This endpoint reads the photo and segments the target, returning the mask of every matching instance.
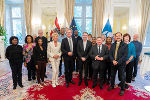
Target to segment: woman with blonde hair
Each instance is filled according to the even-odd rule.
[[[58,79],[59,65],[61,58],[60,59],[61,55],[61,44],[62,43],[58,42],[58,33],[53,33],[52,37],[53,41],[48,44],[47,52],[50,63],[51,61],[52,69],[52,87],[55,87],[60,84],[58,84]]]

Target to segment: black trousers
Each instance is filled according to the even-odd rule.
[[[112,63],[110,62],[106,62],[106,66],[104,72],[104,80],[105,82],[109,82],[111,77],[111,71]]]
[[[63,56],[61,54],[61,58],[59,66],[59,74],[62,74],[62,62]]]
[[[88,61],[88,65],[87,63],[88,69],[88,74],[89,78],[91,78],[92,80],[93,72],[92,63],[92,59],[89,58]]]
[[[79,70],[79,58],[77,57],[76,56],[73,62],[74,63],[73,66],[74,64],[73,71],[74,71],[78,72]]]
[[[134,64],[134,61],[131,62],[126,65],[126,81],[127,83],[131,83],[132,77],[133,68]]]
[[[133,77],[136,77],[137,73],[137,69],[139,58],[139,56],[135,56],[137,57],[134,59],[134,64],[133,69],[134,67]]]
[[[74,64],[74,59],[71,55],[71,57],[64,57],[64,61],[65,69],[65,77],[66,83],[69,83],[72,79],[72,75]]]
[[[31,61],[27,63],[28,76],[28,80],[35,80],[36,79],[35,74],[36,74],[36,70],[33,60],[29,60]]]
[[[105,65],[104,67],[105,62],[103,61],[93,61],[92,65],[93,67],[93,85],[97,85],[97,77],[99,72],[99,79],[100,77],[99,81],[99,85],[102,86],[103,86],[103,82],[104,72],[105,67],[104,69]]]
[[[125,90],[125,66],[121,65],[116,65],[118,66],[112,66],[111,75],[111,87],[114,87],[115,83],[116,72],[118,71],[118,75],[120,78],[120,82],[121,80],[120,84],[121,86],[121,90]]]
[[[17,62],[19,63],[12,64],[10,63],[11,70],[12,72],[13,86],[17,86],[17,82],[19,85],[22,85],[22,62]]]
[[[83,81],[82,80],[83,68],[84,70],[84,81],[87,81],[88,72],[88,68],[87,64],[88,66],[88,61],[87,60],[83,62],[82,60],[79,60],[79,81]]]

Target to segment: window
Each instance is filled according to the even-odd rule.
[[[26,35],[25,22],[24,11],[24,7],[23,2],[22,2],[18,4],[18,3],[14,1],[15,2],[9,2],[9,0],[8,1],[8,3],[7,0],[6,1],[6,20],[5,24],[7,35],[7,39],[8,41],[10,37],[13,36],[17,36],[19,40],[19,44],[23,44],[24,43],[24,39]]]
[[[81,36],[83,32],[88,32],[90,35],[92,32],[92,0],[76,0],[75,3],[74,13],[74,17],[76,22],[77,28],[79,32],[80,37]]]
[[[148,27],[146,33],[144,46],[146,47],[150,47],[150,21],[149,19]]]

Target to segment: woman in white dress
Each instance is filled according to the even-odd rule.
[[[53,41],[48,44],[47,52],[50,63],[51,61],[52,69],[52,87],[55,87],[60,84],[58,84],[58,79],[59,65],[61,58],[60,59],[61,55],[61,44],[62,43],[58,42],[58,33],[53,33],[52,37]]]

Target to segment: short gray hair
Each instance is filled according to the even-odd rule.
[[[72,34],[73,32],[71,28],[67,28],[69,29],[66,29],[66,34],[68,30],[71,30]]]

